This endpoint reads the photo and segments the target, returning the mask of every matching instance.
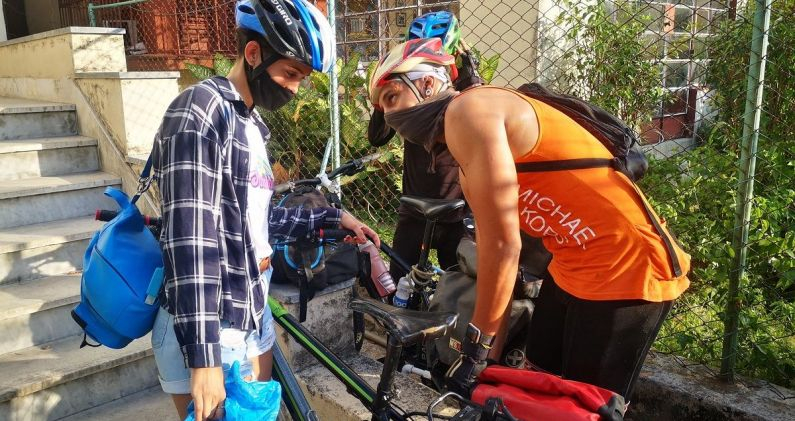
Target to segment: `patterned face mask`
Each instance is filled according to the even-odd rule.
[[[385,113],[384,118],[387,125],[395,129],[405,141],[423,146],[429,153],[444,135],[444,118],[446,109],[452,100],[459,94],[452,90],[444,90],[436,95],[414,106],[402,110]]]

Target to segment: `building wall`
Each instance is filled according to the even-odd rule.
[[[537,25],[539,17],[539,0],[460,0],[460,14],[463,38],[487,57],[500,54],[500,65],[493,83],[497,85],[514,86],[536,78],[537,44]]]
[[[0,2],[0,42],[8,40],[7,35],[5,21],[4,8],[2,2]]]
[[[60,16],[60,10],[58,0],[24,0],[29,34],[34,34],[60,28],[62,27]]]

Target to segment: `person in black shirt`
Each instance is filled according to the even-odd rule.
[[[403,142],[402,195],[434,199],[465,199],[458,178],[459,166],[445,146],[441,145],[430,153],[420,146],[407,142]],[[478,63],[461,39],[457,20],[451,12],[430,12],[417,18],[410,25],[407,39],[424,38],[441,38],[447,51],[460,57],[461,66],[458,70],[458,76],[453,82],[454,89],[461,91],[484,83],[477,70]],[[393,242],[393,250],[409,264],[418,263],[424,230],[425,221],[422,215],[416,214],[401,204],[397,211],[399,215]],[[431,248],[436,250],[441,269],[448,269],[457,264],[456,249],[465,232],[462,220],[471,211],[466,207],[437,222],[431,244]],[[382,111],[375,110],[370,120],[368,130],[368,139],[372,146],[382,146],[391,140],[396,132],[385,124]],[[390,264],[390,273],[395,282],[406,273],[398,265]]]

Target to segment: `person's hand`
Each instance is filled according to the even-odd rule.
[[[205,368],[191,368],[191,395],[193,399],[196,421],[214,420],[223,418],[223,404],[226,397],[224,383],[224,376],[222,367],[209,367]]]
[[[470,399],[475,386],[477,385],[477,376],[485,367],[486,363],[477,363],[472,359],[460,353],[459,357],[448,370],[445,376],[445,385],[448,391],[456,393],[465,398]]]
[[[348,229],[354,232],[356,242],[360,244],[366,243],[369,237],[376,247],[380,247],[380,238],[376,232],[368,226],[364,224],[347,212],[343,212],[340,223],[342,228]]]
[[[486,366],[486,361],[494,339],[493,336],[485,336],[481,334],[480,330],[470,323],[461,344],[461,352],[458,358],[450,367],[445,375],[445,383],[448,391],[454,392],[468,399],[470,398],[473,390],[477,383],[477,377]]]

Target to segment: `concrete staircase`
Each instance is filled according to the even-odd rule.
[[[35,421],[57,419],[72,416],[123,397],[146,391],[157,385],[157,375],[148,338],[142,338],[122,350],[103,348],[79,348],[82,338],[81,330],[70,316],[70,311],[79,300],[80,276],[83,254],[91,237],[102,224],[92,219],[96,208],[115,209],[115,203],[101,193],[108,186],[120,186],[121,180],[114,175],[99,171],[97,140],[78,135],[75,106],[71,105],[0,97],[0,333],[0,421]]]

